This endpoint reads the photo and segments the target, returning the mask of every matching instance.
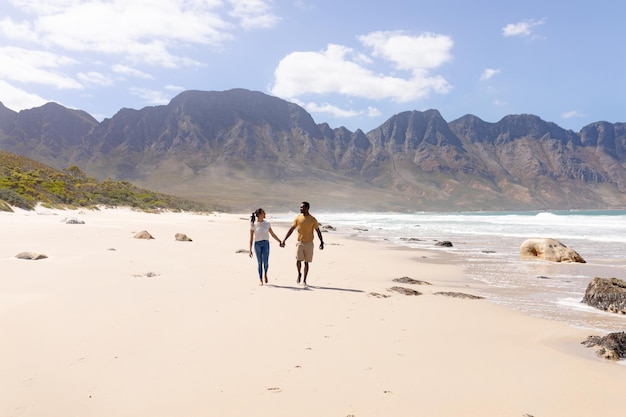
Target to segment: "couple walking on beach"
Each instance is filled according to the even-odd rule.
[[[271,228],[271,224],[265,220],[266,212],[261,208],[257,209],[251,216],[249,257],[253,257],[253,244],[257,259],[260,284],[268,283],[269,253],[270,246],[269,241],[270,235],[279,242],[281,248],[285,246],[285,242],[297,228],[296,258],[297,278],[297,283],[302,283],[307,286],[307,278],[309,270],[309,265],[312,261],[314,249],[314,232],[316,232],[320,241],[319,249],[324,250],[324,244],[322,235],[316,218],[309,213],[310,205],[308,202],[302,202],[300,206],[300,213],[294,220],[290,228],[282,241],[278,237]],[[304,263],[304,268],[302,271],[302,263]]]

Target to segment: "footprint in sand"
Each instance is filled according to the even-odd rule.
[[[12,415],[17,417],[18,416],[26,415],[29,411],[28,407],[17,407],[19,408],[15,408]]]

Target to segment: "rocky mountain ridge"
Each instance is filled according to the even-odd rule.
[[[404,112],[393,116],[380,126],[367,133],[319,124],[300,106],[259,92],[235,89],[221,92],[187,91],[175,97],[168,105],[134,109],[122,109],[112,117],[99,122],[86,113],[50,103],[38,108],[14,112],[0,105],[0,149],[25,156],[60,169],[76,164],[90,176],[130,181],[140,186],[205,202],[220,202],[233,209],[262,206],[279,208],[296,208],[301,200],[310,200],[317,208],[375,210],[517,210],[623,208],[626,204],[626,123],[593,122],[577,133],[531,115],[510,115],[495,123],[488,123],[470,114],[448,123],[436,110]]]

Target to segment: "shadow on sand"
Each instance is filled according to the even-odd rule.
[[[330,287],[320,286],[308,285],[304,286],[298,285],[299,286],[282,285],[271,284],[267,285],[277,288],[285,289],[302,291],[306,291],[315,289],[324,290],[340,291],[361,293],[365,291],[356,289],[344,288]]]

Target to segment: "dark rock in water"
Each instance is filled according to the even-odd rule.
[[[626,332],[617,332],[615,333],[611,333],[603,337],[597,336],[589,336],[586,340],[580,343],[588,347],[597,347],[596,352],[598,356],[611,360],[617,360],[626,358]]]
[[[408,284],[425,285],[432,285],[431,283],[424,281],[412,279],[412,278],[405,276],[406,277],[396,278],[392,280],[395,282]]]
[[[436,292],[433,294],[437,295],[440,295],[452,297],[456,298],[471,299],[475,300],[479,299],[483,299],[485,298],[481,296],[477,296],[469,294],[458,292]]]
[[[440,241],[435,244],[436,246],[447,247],[453,247],[453,246],[452,242],[448,241]]]
[[[415,296],[423,294],[420,292],[415,290],[402,287],[395,286],[391,288],[388,291],[397,292],[401,294]]]
[[[607,278],[595,277],[589,284],[585,292],[585,294],[581,302],[604,311],[615,313],[626,314],[626,281],[616,278]]]

